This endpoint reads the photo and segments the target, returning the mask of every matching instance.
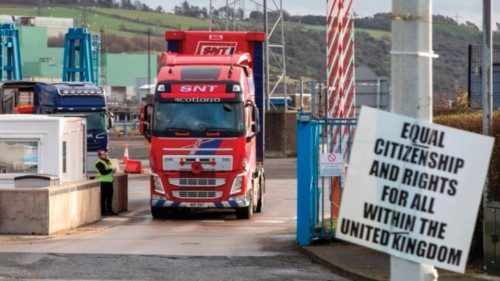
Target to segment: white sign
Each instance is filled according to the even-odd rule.
[[[419,263],[423,263],[449,270],[464,273],[469,249],[493,144],[492,138],[366,107],[362,107],[354,142],[341,205],[336,234],[338,238]]]
[[[320,176],[327,177],[338,176],[342,176],[343,166],[343,154],[341,153],[325,153],[320,155]]]

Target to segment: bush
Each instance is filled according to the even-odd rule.
[[[482,133],[482,112],[478,111],[450,110],[448,111],[442,110],[437,112],[434,118],[435,123],[444,125],[455,128],[477,133]],[[488,172],[489,183],[488,187],[490,200],[496,201],[500,201],[500,142],[498,141],[500,138],[500,112],[498,112],[493,115],[492,135],[495,139],[493,150],[489,167],[489,174]],[[483,237],[483,215],[482,208],[480,207],[469,254],[469,262],[483,258],[483,245],[482,241]],[[478,149],[471,146],[471,148],[463,148],[466,149]],[[476,183],[482,185],[484,183]]]

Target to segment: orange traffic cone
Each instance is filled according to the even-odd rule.
[[[129,159],[128,144],[125,144],[124,149],[124,155],[122,160],[125,165],[128,163]]]

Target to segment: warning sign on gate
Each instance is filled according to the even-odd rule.
[[[343,154],[341,153],[325,153],[320,155],[320,176],[326,177],[341,176],[342,176],[343,166]]]
[[[401,258],[463,273],[466,265],[471,241],[493,144],[492,138],[366,107],[362,107],[350,159],[337,227],[336,237]]]

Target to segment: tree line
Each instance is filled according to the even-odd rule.
[[[119,8],[129,10],[135,10],[148,12],[152,12],[165,13],[164,9],[159,5],[155,8],[153,8],[142,2],[138,0],[118,0],[120,1],[112,0],[2,0],[2,4],[23,5],[42,6],[40,7],[53,6],[81,6],[90,7],[113,8]]]
[[[151,7],[139,0],[2,0],[2,4],[39,6],[43,7],[50,6],[78,6],[108,8],[119,8],[129,10],[135,10],[149,12],[166,13],[162,6]],[[232,7],[225,7],[212,10],[212,16],[223,18],[232,18],[242,20],[263,20],[264,16],[263,11],[251,11],[246,17],[245,11],[240,8],[236,9]],[[208,8],[192,5],[187,1],[183,1],[181,4],[174,7],[173,12],[176,15],[186,16],[200,18],[209,18],[209,13]],[[286,21],[314,25],[325,25],[326,21],[326,17],[317,15],[293,16],[287,11],[283,11],[283,19]],[[279,15],[279,11],[270,11],[267,16],[271,19],[276,19]]]
[[[476,45],[481,43],[481,34],[477,26],[469,22],[459,23],[453,18],[438,15],[433,17],[433,50],[440,56],[433,61],[434,75],[434,92],[446,100],[458,93],[462,93],[467,88],[468,44]],[[314,31],[301,24],[285,25],[285,36],[287,59],[287,75],[292,78],[297,79],[304,77],[310,77],[323,82],[326,77],[325,63],[326,41],[324,30]],[[391,13],[380,13],[372,16],[355,19],[355,49],[355,61],[358,66],[364,65],[375,71],[377,75],[390,77],[390,58],[391,40],[389,35],[379,36],[364,32],[372,30],[390,31],[391,21]],[[144,51],[144,47],[136,43],[141,40],[134,40],[114,38],[103,42],[103,49],[111,52]],[[246,15],[241,11],[230,9],[221,9],[216,11],[212,11],[213,15],[224,17],[227,12],[230,17],[245,17],[246,27],[251,28],[259,26],[263,19],[263,14],[259,11],[253,11]],[[141,9],[140,1],[123,0],[119,2],[112,0],[73,0],[72,5],[91,4],[114,8]],[[190,5],[188,1],[184,1],[173,9],[174,14],[199,18],[208,17],[208,11],[204,8]],[[290,16],[287,12],[283,12],[285,21],[325,26],[325,16]],[[2,0],[2,4],[20,4],[24,5],[31,3],[35,6],[42,2],[48,5],[67,5],[68,0]],[[162,50],[164,46],[163,38],[155,36],[159,41],[154,43],[158,51]],[[48,44],[54,46],[62,44],[62,37]],[[500,43],[500,33],[494,33],[494,41]],[[268,14],[270,18],[279,16],[275,11]]]

